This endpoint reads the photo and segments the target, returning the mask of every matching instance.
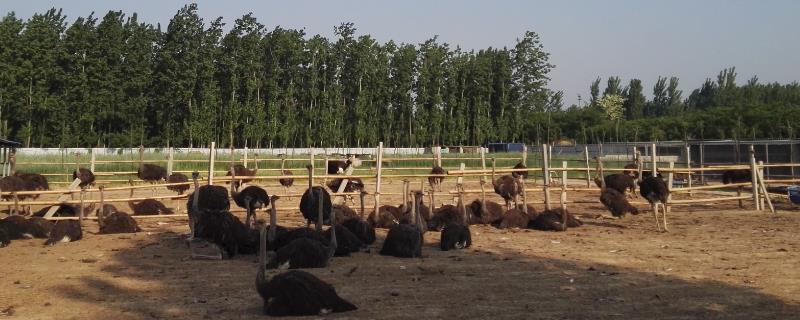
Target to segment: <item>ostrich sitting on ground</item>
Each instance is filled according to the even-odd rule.
[[[268,259],[272,260],[276,254],[272,252],[267,255],[267,227],[265,223],[261,229],[259,251],[259,266],[255,282],[257,291],[263,300],[263,312],[268,316],[315,316],[331,312],[344,312],[358,309],[354,305],[339,297],[333,287],[307,272],[294,270],[279,274],[268,278]],[[276,224],[274,210],[274,196],[270,220],[269,237],[275,238]]]
[[[441,192],[441,186],[444,179],[444,177],[440,176],[436,177],[428,177],[428,182],[433,190]],[[430,172],[430,174],[435,175],[441,175],[445,174],[445,170],[442,167],[438,166],[433,166]]]
[[[53,226],[45,245],[54,245],[60,242],[68,242],[81,240],[83,235],[81,224],[82,224],[82,215],[80,215],[78,220],[58,220]]]
[[[72,177],[73,180],[78,179],[80,180],[79,185],[80,189],[85,189],[86,187],[95,185],[95,176],[91,170],[84,168],[79,168],[73,172]]]
[[[461,211],[463,223],[448,223],[442,228],[440,236],[440,249],[443,251],[447,251],[453,249],[461,249],[470,247],[472,241],[470,232],[466,207],[461,199],[463,196],[463,189],[460,188],[458,206]],[[415,197],[420,199],[416,201],[421,201],[421,193],[415,193]]]
[[[167,179],[168,184],[180,183],[188,183],[188,177],[181,173],[172,173]],[[178,193],[178,195],[183,195],[186,190],[190,189],[190,185],[186,184],[182,185],[176,185],[166,186],[167,189]]]
[[[161,181],[167,181],[167,170],[160,166],[153,164],[141,164],[138,168],[137,173],[137,177],[142,180],[147,182],[153,185],[152,192],[155,197],[156,191],[155,183]]]
[[[666,215],[667,214],[666,205],[669,195],[669,191],[666,182],[659,177],[654,177],[650,176],[645,178],[639,182],[639,187],[641,196],[648,200],[651,205],[656,222],[658,231],[661,231],[660,222],[658,216],[658,209],[660,203],[664,210],[663,215],[664,231],[668,231]]]
[[[235,187],[240,184],[236,182],[236,173],[232,167],[231,172],[233,172],[230,190],[231,197],[238,206],[246,210],[246,217],[245,224],[248,228],[252,228],[251,219],[255,220],[255,211],[269,205],[270,199],[265,189],[253,185],[245,187],[241,192],[237,191]]]
[[[9,225],[8,234],[11,240],[19,239],[42,238],[48,238],[49,235],[54,225],[53,222],[47,220],[39,217],[34,217],[26,218],[22,216],[15,215],[13,216],[9,216],[1,220],[0,221]]]
[[[55,217],[77,217],[80,212],[80,208],[78,206],[67,204],[60,204],[62,205],[57,205],[57,209],[52,216]],[[49,209],[53,206],[47,206],[31,214],[35,217],[44,217]],[[84,216],[88,216],[91,212],[95,210],[95,203],[92,203],[84,207]]]
[[[495,180],[495,169],[493,165],[491,177],[494,191],[504,199],[506,203],[506,210],[510,210],[512,200],[514,203],[515,208],[517,204],[517,196],[521,193],[522,187],[519,180],[510,175],[505,175]]]
[[[491,222],[491,225],[497,228],[503,229],[516,228],[527,228],[534,217],[537,217],[537,214],[532,206],[527,205],[526,198],[523,193],[523,203],[519,205],[515,205],[515,207],[507,211],[498,219]],[[515,179],[520,186],[520,191],[523,186],[521,180],[521,176]]]
[[[568,211],[557,208],[555,209],[547,210],[538,214],[535,218],[531,220],[528,227],[532,229],[544,231],[565,231],[570,227],[579,227],[584,223]],[[566,220],[566,225],[562,222]],[[563,217],[565,213],[567,217]]]
[[[424,230],[422,224],[420,215],[418,213],[418,201],[412,210],[412,214],[417,224],[399,224],[391,226],[379,254],[397,257],[421,257],[422,247],[424,240]]]
[[[399,218],[397,218],[402,216],[402,212],[396,207],[391,205],[383,205],[378,208],[377,215],[375,211],[371,212],[368,217],[369,223],[375,227],[373,228],[383,228],[385,229],[390,228],[400,223]]]
[[[0,220],[0,248],[8,246],[11,242],[12,239],[11,234],[15,232],[12,228],[14,227],[9,223]]]
[[[313,186],[313,166],[309,164],[307,167],[309,180],[308,184],[308,188],[301,197],[300,206],[300,210],[309,227],[312,221],[319,223],[316,227],[317,231],[321,231],[322,223],[330,222],[330,214],[332,205],[330,195],[323,187],[317,186]],[[322,206],[323,217],[321,220],[317,219],[317,214],[319,210],[318,205]],[[318,201],[317,196],[321,196],[322,197],[321,201]]]
[[[142,199],[144,200],[136,201],[132,200],[128,201],[129,208],[131,209],[134,215],[151,215],[170,214],[174,214],[173,210],[167,207],[161,202],[157,200],[153,199]],[[130,198],[133,198],[134,194],[134,189],[130,189]],[[128,181],[132,186],[133,182]]]
[[[330,235],[330,244],[326,244],[321,241],[305,237],[296,239],[276,250],[274,255],[270,256],[270,260],[267,264],[267,268],[288,268],[292,269],[303,268],[322,268],[327,267],[329,260],[335,253],[337,249],[337,229],[333,226]],[[317,188],[315,198],[318,202],[317,207],[318,213],[318,217],[317,226],[321,226],[323,217],[323,201],[322,190]],[[275,234],[275,232],[271,222],[271,229],[270,234]],[[269,242],[274,242],[276,238],[272,237]],[[270,221],[277,220],[271,216]]]
[[[99,229],[100,234],[134,233],[142,231],[135,219],[125,212],[117,211],[115,207],[111,205],[104,205],[97,213]]]
[[[347,228],[351,232],[357,236],[364,244],[369,245],[373,244],[376,239],[375,231],[374,227],[365,221],[364,220],[364,215],[365,211],[364,204],[364,200],[366,192],[362,191],[360,194],[360,216],[356,216],[345,220],[340,224]]]

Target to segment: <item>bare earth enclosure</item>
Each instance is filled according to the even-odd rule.
[[[323,316],[327,318],[454,319],[624,319],[647,318],[670,319],[708,318],[733,319],[800,319],[800,211],[782,201],[777,214],[738,208],[735,202],[674,207],[669,217],[671,233],[657,233],[649,208],[639,206],[643,214],[618,220],[597,217],[606,212],[600,203],[569,205],[569,210],[582,218],[584,226],[559,233],[528,230],[499,230],[490,226],[472,225],[473,246],[467,250],[442,252],[438,248],[439,233],[428,231],[422,259],[401,259],[377,255],[386,230],[379,230],[379,239],[368,253],[357,253],[350,257],[334,258],[329,268],[307,270],[334,285],[341,296],[359,306],[357,311]],[[0,249],[0,318],[19,319],[239,319],[262,318],[261,301],[253,286],[257,268],[256,256],[240,256],[224,261],[190,261],[184,239],[188,229],[185,218],[139,219],[143,232],[123,235],[98,235],[96,221],[84,221],[84,240],[44,248],[42,239],[12,241],[10,246]],[[290,227],[305,224],[297,210],[279,212],[279,223]],[[572,192],[569,199],[597,199],[597,192]],[[278,208],[297,208],[298,199],[283,197]],[[403,183],[395,180],[383,185],[386,191],[399,192]],[[383,196],[381,204],[400,204],[400,196]],[[184,200],[167,201],[167,206],[185,209]],[[269,193],[283,194],[279,187],[267,187]],[[541,193],[528,196],[541,201]],[[492,192],[489,200],[500,201]],[[439,204],[453,199],[436,199]],[[162,189],[159,194],[173,194]]]

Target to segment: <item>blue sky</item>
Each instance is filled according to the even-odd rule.
[[[649,97],[654,81],[659,75],[679,77],[685,97],[708,77],[714,78],[721,69],[736,65],[739,84],[757,74],[762,82],[788,82],[800,80],[800,1],[780,0],[751,1],[729,0],[689,0],[525,1],[460,1],[456,0],[354,1],[198,1],[200,14],[208,21],[222,15],[228,23],[250,11],[269,28],[277,26],[305,29],[307,34],[320,34],[333,37],[332,27],[346,21],[354,22],[360,33],[368,33],[382,42],[392,39],[398,42],[420,43],[437,34],[442,42],[468,49],[511,46],[528,30],[538,32],[556,67],[551,74],[550,88],[564,91],[566,104],[576,103],[578,93],[587,99],[589,83],[597,77],[620,76],[625,84],[632,77],[642,79]],[[138,12],[141,20],[165,25],[178,9],[188,2],[167,0],[120,1],[98,0],[62,1],[0,0],[0,14],[15,11],[22,19],[52,7],[63,8],[69,22],[94,11],[99,17],[109,10],[122,10],[127,13]]]

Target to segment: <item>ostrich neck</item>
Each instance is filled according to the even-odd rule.
[[[365,212],[365,208],[364,201],[365,197],[363,192],[361,193],[360,194],[360,215],[362,220],[363,220]]]
[[[331,233],[330,242],[329,257],[332,257],[335,253],[338,244],[336,238],[336,224],[334,223],[336,214],[335,210],[332,210],[330,220],[331,218]],[[322,208],[322,203],[321,199],[319,202],[320,208]],[[322,197],[321,196],[321,191],[320,193],[320,200]]]

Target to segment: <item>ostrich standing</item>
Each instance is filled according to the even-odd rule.
[[[342,312],[355,310],[358,308],[338,296],[334,288],[329,284],[306,272],[294,270],[268,277],[268,259],[276,256],[272,251],[268,258],[267,249],[267,227],[265,223],[261,229],[259,251],[259,266],[255,282],[256,289],[263,301],[263,312],[270,316],[314,316],[330,312]],[[275,239],[276,225],[274,210],[274,197],[270,220],[269,237]]]
[[[91,170],[84,168],[79,168],[72,172],[74,173],[72,175],[73,180],[78,179],[80,180],[79,185],[80,189],[85,189],[86,187],[95,185],[95,176]]]
[[[330,259],[335,253],[337,249],[336,227],[332,227],[330,234],[330,243],[326,244],[321,241],[306,237],[296,239],[276,250],[274,255],[270,256],[270,260],[267,264],[267,268],[288,268],[292,269],[303,268],[326,268]],[[318,212],[317,227],[321,226],[323,218],[323,197],[321,193],[325,190],[317,189],[315,198],[318,202],[317,208]],[[274,242],[276,238],[272,237],[269,242]],[[277,232],[271,231],[270,234],[274,234]],[[271,215],[270,220],[275,220]],[[276,228],[271,225],[271,229]]]
[[[430,177],[429,176],[428,181],[432,189],[442,192],[441,185],[444,179],[444,177],[438,176],[434,177]],[[433,166],[430,172],[431,175],[440,175],[445,174],[445,171],[442,167],[438,166]]]
[[[330,195],[323,187],[317,186],[313,186],[313,165],[310,164],[306,166],[308,173],[309,182],[308,183],[308,188],[301,197],[300,206],[300,210],[309,227],[312,221],[316,221],[317,225],[315,226],[317,231],[321,233],[322,223],[329,222],[332,205]],[[316,216],[318,211],[322,210],[323,218],[318,220]],[[317,196],[323,197],[320,199],[316,199]],[[319,209],[318,206],[322,206]]]
[[[23,180],[24,184],[22,191],[42,191],[49,190],[49,185],[48,181],[46,177],[40,174],[35,173],[31,173],[15,172],[14,176],[18,177]],[[40,196],[37,194],[31,194],[17,197],[21,200],[28,199],[36,199]],[[31,215],[31,207],[29,204],[25,209],[26,214]]]
[[[187,242],[190,248],[192,258],[202,258],[223,259],[222,248],[216,244],[212,244],[219,250],[219,256],[210,256],[195,253],[193,243],[198,239],[197,236],[202,233],[200,229],[204,229],[201,225],[210,221],[204,217],[225,214],[230,208],[227,190],[223,187],[211,185],[199,186],[198,182],[199,172],[193,172],[192,176],[194,184],[194,192],[190,194],[187,200],[187,208],[189,220],[190,236]],[[231,239],[222,239],[229,241]]]
[[[639,187],[641,196],[648,200],[652,208],[658,231],[661,231],[660,222],[658,216],[658,208],[660,204],[664,210],[663,215],[664,231],[668,231],[666,213],[667,215],[666,205],[669,195],[669,191],[666,182],[659,177],[650,176],[643,179],[639,182]]]
[[[245,224],[248,228],[252,228],[251,218],[255,219],[255,211],[269,205],[270,198],[264,189],[253,185],[245,187],[241,192],[237,191],[235,187],[239,183],[236,183],[236,172],[231,168],[232,176],[232,182],[230,188],[231,197],[238,206],[246,210],[246,219]]]
[[[187,175],[180,173],[172,173],[167,179],[168,184],[182,183],[186,183],[189,181]],[[166,186],[167,189],[178,193],[178,195],[183,195],[185,191],[187,191],[190,187],[187,183],[182,185],[176,185]]]
[[[13,199],[15,203],[13,213],[18,215],[19,211],[17,203],[19,199],[16,194],[16,192],[25,190],[25,181],[19,177],[11,175],[13,176],[7,176],[0,179],[0,191],[5,192],[11,192],[11,195],[6,195],[2,196],[2,199],[7,200]]]
[[[256,176],[258,169],[258,163],[257,159],[254,159],[255,166],[253,169],[249,169],[243,165],[237,164],[232,166],[230,170],[226,174],[226,176],[234,176],[234,175],[242,177],[247,176]],[[237,190],[242,184],[250,183],[253,179],[241,179],[237,181],[231,180]]]
[[[526,179],[528,178],[528,171],[513,171],[512,173],[512,177],[517,178],[521,176],[522,177]],[[518,162],[513,168],[514,169],[527,169],[526,165],[522,162]]]
[[[146,163],[139,166],[137,172],[137,177],[142,180],[147,182],[153,185],[152,192],[155,197],[156,191],[155,183],[159,181],[167,181],[167,170],[160,166],[153,164],[148,164]]]
[[[281,178],[280,180],[279,178],[279,182],[285,189],[285,194],[289,196],[290,188],[294,182],[294,178]],[[282,159],[281,164],[281,175],[286,176],[293,176],[293,172],[291,170],[287,170],[285,169],[285,165],[286,159]]]
[[[517,204],[517,197],[521,192],[522,187],[519,180],[510,175],[505,175],[495,180],[496,171],[493,165],[491,177],[494,191],[504,199],[506,204],[506,210],[510,210],[512,200],[514,203],[515,208]]]

